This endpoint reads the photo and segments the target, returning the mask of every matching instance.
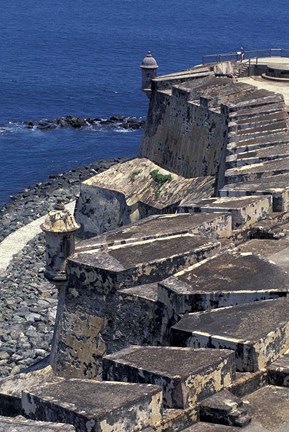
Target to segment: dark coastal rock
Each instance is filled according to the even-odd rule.
[[[119,128],[136,130],[144,127],[144,122],[141,118],[131,117],[126,117],[122,115],[113,115],[108,118],[101,118],[97,117],[93,118],[83,118],[69,115],[65,117],[56,118],[51,120],[47,119],[35,120],[28,120],[23,123],[26,127],[30,129],[35,128],[39,129],[44,130],[54,129],[58,127],[64,128],[69,127],[73,128],[78,129],[82,128],[86,126],[93,127],[100,127]]]

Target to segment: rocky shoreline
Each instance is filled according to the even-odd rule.
[[[89,118],[85,118],[68,115],[68,116],[52,119],[30,120],[24,121],[23,124],[26,127],[30,129],[37,129],[46,130],[58,128],[69,128],[79,129],[84,127],[105,128],[115,128],[125,129],[130,130],[128,129],[134,130],[142,128],[144,125],[144,121],[142,118],[132,117],[128,117],[121,115],[114,115],[108,118],[93,117]]]
[[[19,254],[15,255],[4,276],[0,277],[0,306],[1,310],[0,323],[0,376],[4,377],[12,373],[16,373],[49,355],[57,304],[57,290],[44,277],[44,235],[40,234],[33,239]],[[116,163],[122,162],[127,159],[118,158],[111,161],[101,160],[79,168],[55,175],[51,175],[47,181],[28,188],[12,197],[11,201],[3,206],[0,210],[0,242],[12,232],[34,220],[44,215],[53,208],[57,198],[61,198],[66,203],[73,201],[78,195],[81,182],[95,174],[103,171]]]

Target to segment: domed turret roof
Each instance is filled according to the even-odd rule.
[[[73,215],[67,210],[65,208],[64,204],[59,200],[52,211],[49,212],[44,222],[41,226],[41,229],[46,232],[59,233],[63,233],[72,232],[77,230],[81,227],[76,221]]]
[[[146,69],[155,69],[159,67],[155,59],[152,55],[150,51],[149,50],[147,54],[144,58],[140,66],[141,68]]]

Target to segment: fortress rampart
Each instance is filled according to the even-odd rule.
[[[259,74],[251,79],[252,65],[241,61],[201,65],[179,73],[153,78],[151,90],[145,75],[145,92],[150,95],[149,111],[139,158],[114,166],[84,182],[78,200],[74,219],[65,212],[65,218],[74,229],[81,223],[79,234],[86,240],[78,242],[74,253],[69,254],[65,244],[74,245],[66,230],[58,230],[56,238],[49,235],[61,213],[50,212],[46,226],[49,234],[47,246],[49,274],[59,285],[58,314],[49,366],[37,369],[3,380],[0,384],[0,402],[3,401],[1,415],[24,414],[36,432],[39,421],[52,422],[51,431],[60,429],[59,423],[70,425],[78,432],[171,431],[201,432],[210,431],[275,431],[276,427],[289,428],[288,407],[289,333],[288,220],[289,140],[286,92],[276,92]],[[156,68],[156,63],[149,55],[149,62]]]

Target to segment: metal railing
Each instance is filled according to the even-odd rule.
[[[206,55],[202,57],[202,63],[205,64],[210,63],[214,63],[228,61],[232,61],[245,60],[256,59],[256,64],[258,64],[258,59],[266,57],[289,57],[289,49],[277,48],[272,48],[268,49],[254,50],[245,51],[247,50],[242,51],[240,50],[235,52]]]

